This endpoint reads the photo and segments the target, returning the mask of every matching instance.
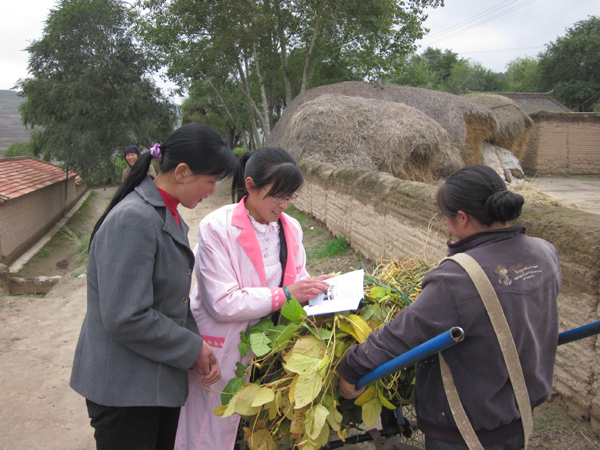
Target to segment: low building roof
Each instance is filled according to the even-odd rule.
[[[65,180],[65,172],[62,168],[51,163],[40,160],[27,156],[0,158],[0,203],[24,195],[42,188]],[[78,176],[75,172],[69,172],[69,178]]]
[[[553,91],[547,92],[484,92],[486,93],[500,95],[508,98],[512,100],[522,108],[525,112],[529,114],[540,111],[557,112],[567,113],[573,111],[552,97],[553,96]],[[478,92],[467,90],[469,92]]]

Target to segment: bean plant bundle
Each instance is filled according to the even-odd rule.
[[[222,405],[213,410],[215,414],[225,418],[238,413],[242,418],[243,439],[250,450],[273,450],[297,448],[304,450],[316,450],[327,444],[332,430],[336,432],[340,439],[345,440],[349,429],[363,425],[371,428],[385,408],[393,410],[400,406],[413,404],[414,367],[403,370],[373,384],[355,401],[343,399],[339,393],[337,367],[350,347],[365,340],[372,331],[378,330],[393,319],[420,294],[422,277],[429,268],[428,264],[417,260],[404,261],[391,261],[376,268],[372,274],[365,275],[364,298],[356,311],[308,317],[300,304],[294,298],[283,305],[280,317],[267,316],[241,334],[240,352],[244,357],[251,349],[255,356],[247,366],[237,363],[236,378],[231,379],[221,395]]]

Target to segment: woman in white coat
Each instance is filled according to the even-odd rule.
[[[275,147],[266,147],[242,155],[232,186],[232,197],[237,196],[239,203],[225,206],[206,216],[199,225],[195,267],[197,281],[191,296],[191,308],[202,336],[213,348],[220,366],[222,377],[209,392],[203,386],[203,377],[189,371],[190,392],[180,416],[176,444],[178,450],[229,450],[234,447],[240,418],[236,415],[226,418],[215,416],[212,411],[221,404],[221,393],[234,374],[237,361],[246,364],[252,358],[252,352],[242,359],[239,351],[240,333],[263,317],[280,309],[286,299],[293,297],[302,304],[327,289],[326,274],[312,280],[305,269],[306,257],[302,242],[302,231],[298,222],[283,212],[297,196],[296,192],[303,184],[303,175],[296,162],[285,150]]]

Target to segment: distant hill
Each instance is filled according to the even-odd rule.
[[[25,100],[17,96],[16,92],[9,90],[0,90],[0,152],[4,150],[14,143],[28,141],[31,130],[27,129],[22,123],[21,117],[18,108],[19,104]]]

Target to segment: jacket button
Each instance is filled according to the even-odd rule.
[[[187,303],[188,299],[188,297],[183,297],[182,301],[184,304]]]
[[[192,272],[192,269],[188,269],[187,271],[187,275],[190,276]]]

